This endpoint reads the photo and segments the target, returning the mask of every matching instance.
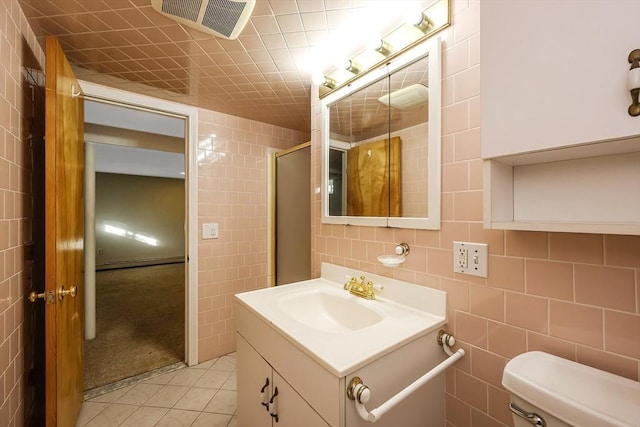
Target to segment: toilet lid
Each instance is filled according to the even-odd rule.
[[[520,354],[508,362],[504,369],[502,383],[508,390],[535,406],[572,425],[581,426],[620,427],[640,427],[640,383],[635,381],[539,351]]]

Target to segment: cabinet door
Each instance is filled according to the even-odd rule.
[[[278,422],[273,424],[273,426],[280,427],[327,427],[329,426],[289,384],[274,370],[273,377],[274,390],[278,388],[277,405]],[[239,421],[239,425],[246,425],[241,423]]]
[[[237,403],[238,413],[237,417],[239,426],[264,427],[270,427],[272,424],[272,419],[266,407],[262,405],[261,390],[268,381],[265,390],[267,398],[271,398],[272,382],[272,368],[239,333],[237,335]]]
[[[640,121],[626,112],[631,101],[627,83],[629,69],[628,54],[639,47],[638,22],[640,15],[640,2],[636,0],[591,0],[557,1],[523,0],[516,1],[484,0],[480,3],[481,35],[481,64],[482,158],[488,158],[636,136],[640,133]]]

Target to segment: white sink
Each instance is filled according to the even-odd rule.
[[[330,333],[341,333],[354,331],[371,326],[383,320],[383,314],[375,310],[375,304],[363,299],[358,300],[350,297],[349,292],[336,293],[332,287],[324,286],[311,289],[294,290],[278,299],[278,308],[282,310],[283,314],[311,328]]]
[[[302,350],[336,375],[342,377],[410,341],[443,326],[446,322],[446,292],[338,266],[322,263],[322,278],[237,294],[237,301],[273,327]],[[367,300],[351,294],[343,289],[347,277],[358,277],[364,275],[376,284],[385,286],[375,300]]]

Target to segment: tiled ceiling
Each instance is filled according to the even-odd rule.
[[[78,77],[83,80],[183,103],[306,132],[310,131],[310,98],[311,76],[302,64],[315,48],[326,44],[333,31],[343,27],[369,8],[384,5],[392,12],[399,1],[362,0],[258,0],[249,21],[239,37],[234,40],[219,38],[181,25],[157,12],[151,5],[151,0],[18,0],[42,47],[46,33],[57,37]],[[413,3],[423,7],[432,1],[412,0],[402,3]],[[390,22],[381,32],[388,31],[399,22]]]

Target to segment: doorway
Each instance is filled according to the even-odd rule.
[[[101,333],[107,337],[94,353],[107,355],[109,365],[127,369],[119,376],[125,378],[176,361],[191,365],[197,363],[196,296],[197,259],[195,248],[195,192],[196,172],[193,151],[198,112],[191,108],[82,82],[86,105],[86,133],[91,143],[87,145],[87,169],[92,171],[85,180],[96,190],[87,196],[98,209],[87,217],[87,224],[93,235],[84,242],[87,259],[86,271],[94,274],[95,292],[86,291],[86,338],[99,338],[85,342],[85,391],[103,384],[87,375],[87,368],[95,368],[91,346],[100,339],[99,323],[106,315],[109,328]],[[112,122],[125,117],[141,125],[140,114],[177,122],[180,136],[166,135],[153,125],[153,133],[141,129],[127,129]],[[115,357],[106,350],[114,345],[113,336],[128,336],[133,345],[125,344]],[[145,361],[145,356],[164,352],[160,361]],[[99,121],[89,118],[96,113],[91,111],[97,104]],[[101,313],[100,305],[104,303],[113,305]],[[173,171],[178,157],[179,170]],[[170,170],[174,176],[161,176]],[[104,163],[110,164],[111,169],[104,169]],[[137,316],[138,322],[129,322]],[[162,320],[171,320],[162,326]]]

